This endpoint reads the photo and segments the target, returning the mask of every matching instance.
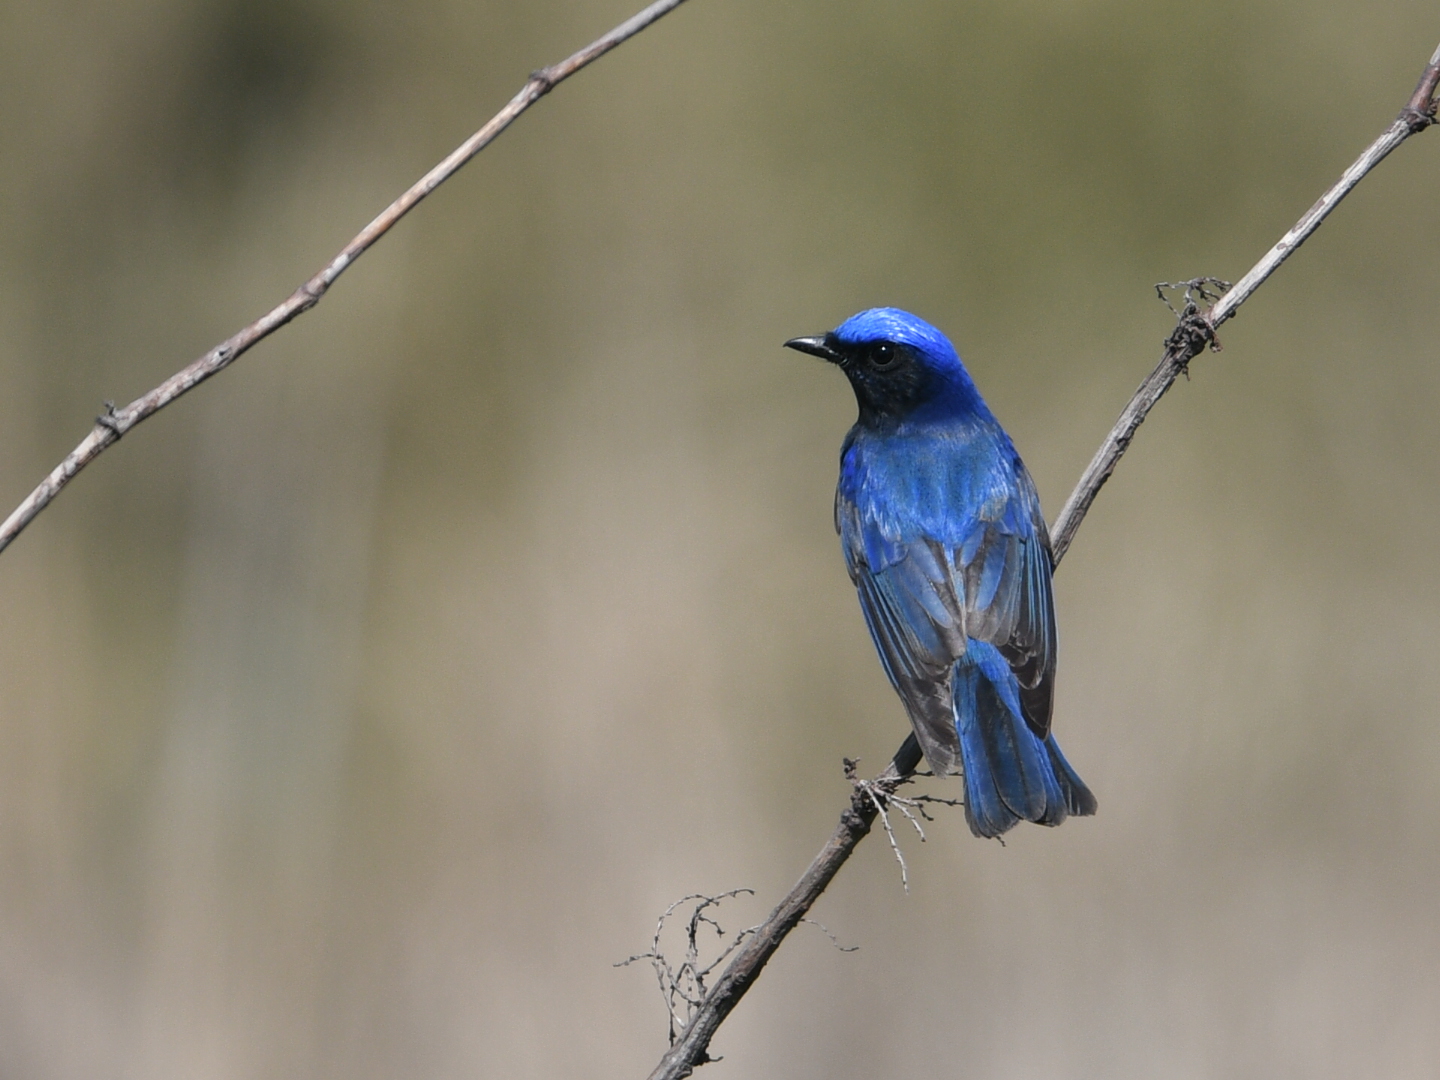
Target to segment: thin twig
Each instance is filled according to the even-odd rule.
[[[903,891],[908,895],[908,867],[893,830],[887,810],[887,806],[893,796],[893,792],[887,790],[888,785],[882,785],[870,780],[860,779],[852,779],[855,789],[869,800],[880,819],[890,846],[899,866]],[[920,838],[924,839],[923,830]]]
[[[841,944],[837,936],[824,924],[817,920],[806,917],[799,922],[814,926],[825,935],[836,950],[843,953],[849,953],[859,951],[859,945],[846,946]]]
[[[108,403],[91,431],[0,526],[0,551],[4,550],[80,471],[135,426],[223,369],[261,340],[316,305],[343,272],[415,206],[488,145],[517,118],[554,87],[679,6],[685,0],[657,0],[643,10],[561,62],[534,72],[507,105],[368,224],[324,267],[275,308],[230,337],[133,402],[119,409]]]
[[[1059,564],[1099,490],[1113,471],[1145,417],[1191,361],[1215,341],[1214,332],[1292,254],[1361,179],[1402,142],[1436,122],[1435,92],[1440,82],[1440,51],[1437,47],[1412,96],[1399,116],[1283,238],[1233,287],[1202,313],[1192,301],[1182,312],[1159,365],[1135,393],[1062,510],[1052,530],[1053,562]],[[886,770],[866,785],[856,784],[835,832],[798,881],[732,961],[683,1032],[648,1080],[680,1080],[708,1059],[708,1047],[713,1034],[754,982],[790,930],[802,919],[870,829],[881,807],[875,791],[893,796],[894,790],[919,767],[921,754],[911,734]],[[1199,279],[1192,284],[1192,300],[1204,286]]]
[[[892,826],[888,812],[889,807],[897,808],[915,830],[922,843],[927,839],[921,820],[934,821],[925,807],[929,803],[958,807],[964,806],[963,801],[926,795],[903,797],[897,793],[898,788],[914,779],[917,774],[913,772],[903,777],[869,780],[858,777],[858,761],[846,758],[842,760],[845,775],[857,792],[869,800],[882,823],[890,846],[900,867],[902,888],[908,896],[908,866]],[[922,775],[934,776],[928,772]]]

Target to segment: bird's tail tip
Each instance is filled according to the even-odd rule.
[[[1096,813],[1097,800],[1062,754],[1052,735],[1041,739],[1024,721],[1013,676],[995,648],[972,640],[967,655],[957,660],[952,683],[952,699],[964,774],[966,819],[974,835],[997,838],[1023,820],[1054,827],[1070,816],[1088,816]]]
[[[1097,811],[1098,803],[1093,793],[1081,779],[1064,756],[1054,738],[1052,734],[1045,739],[1045,745],[1050,764],[1065,800],[1068,816],[1093,816]]]

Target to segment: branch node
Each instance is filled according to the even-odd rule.
[[[1437,86],[1440,86],[1440,49],[1438,49],[1418,81],[1415,91],[1399,115],[1399,120],[1405,124],[1410,134],[1419,133],[1436,122],[1437,104],[1435,97]]]
[[[1157,296],[1176,317],[1177,325],[1163,343],[1167,355],[1171,356],[1180,373],[1189,378],[1188,363],[1207,347],[1213,352],[1222,352],[1222,347],[1210,322],[1200,310],[1201,304],[1212,305],[1232,286],[1230,282],[1214,277],[1201,277],[1179,282],[1159,282],[1155,287]],[[1178,310],[1167,294],[1167,290],[1183,290]]]
[[[530,76],[530,82],[537,84],[537,91],[534,95],[537,99],[549,93],[559,81],[551,72],[549,67],[533,70]]]
[[[95,419],[96,425],[111,432],[117,440],[125,433],[121,425],[121,419],[116,411],[115,402],[106,399],[103,403],[103,410]]]
[[[1399,118],[1407,127],[1411,134],[1418,134],[1436,122],[1437,102],[1431,101],[1426,108],[1418,108],[1408,105],[1399,113]]]

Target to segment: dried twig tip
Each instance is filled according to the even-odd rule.
[[[673,1046],[679,1033],[687,1027],[704,1000],[708,990],[707,979],[741,947],[759,928],[751,927],[726,939],[726,933],[711,911],[725,900],[742,895],[754,895],[754,889],[738,888],[716,895],[690,894],[669,905],[658,919],[650,951],[633,955],[613,966],[622,967],[646,958],[651,961],[668,1015],[668,1042]],[[662,942],[667,922],[679,907],[693,903],[686,925],[684,959],[676,965],[665,953]],[[703,960],[700,939],[704,927],[710,928],[721,943],[714,958]]]

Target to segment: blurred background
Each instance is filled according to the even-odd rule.
[[[611,965],[647,947],[658,912],[686,892],[755,888],[722,922],[757,923],[828,836],[847,797],[842,755],[878,772],[907,729],[863,628],[830,523],[835,460],[854,405],[843,378],[779,345],[876,303],[911,307],[949,332],[1033,471],[1052,518],[1173,325],[1151,284],[1206,273],[1237,279],[1396,114],[1440,36],[1433,3],[1330,2],[695,0],[549,96],[346,275],[324,304],[105,454],[0,560],[0,1076],[29,1079],[643,1077],[665,1049],[665,1016],[649,968]],[[1056,577],[1062,653],[1056,726],[1069,757],[1100,797],[1100,816],[985,844],[952,811],[906,848],[911,894],[883,840],[868,840],[814,912],[854,954],[802,927],[716,1039],[706,1077],[1434,1077],[1440,1070],[1440,669],[1437,133],[1387,160],[1223,333],[1146,424]],[[633,12],[635,0],[458,3],[453,0],[10,0],[0,5],[0,498],[7,512],[85,434],[104,397],[126,402],[283,298],[397,193],[503,105],[533,68],[558,60]]]

